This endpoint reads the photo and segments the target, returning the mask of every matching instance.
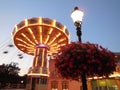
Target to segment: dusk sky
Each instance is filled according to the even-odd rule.
[[[23,20],[27,18],[37,17],[41,17],[54,19],[59,22],[60,22],[67,27],[67,28],[70,33],[70,41],[78,41],[78,39],[76,35],[76,27],[75,27],[71,18],[70,15],[73,10],[75,6],[77,6],[84,11],[84,15],[82,25],[82,42],[89,42],[101,45],[105,48],[107,48],[113,52],[120,52],[120,0],[1,0],[0,3],[0,32],[1,30],[0,37],[0,56],[3,58],[0,58],[0,64],[4,63],[8,63],[8,62],[11,57],[11,61],[13,60],[14,62],[13,58],[20,64],[21,70],[21,74],[26,73],[27,69],[32,65],[32,59],[30,58],[26,58],[29,55],[25,55],[25,60],[17,60],[17,59],[14,52],[17,52],[17,48],[14,48],[14,50],[11,49],[9,55],[4,55],[1,53],[5,50],[3,49],[8,49],[4,46],[12,42],[12,39],[11,34],[14,28],[14,26]]]

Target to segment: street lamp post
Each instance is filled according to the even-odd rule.
[[[81,31],[82,19],[84,14],[82,10],[81,10],[77,7],[75,7],[73,12],[71,13],[71,17],[73,20],[74,24],[76,27],[76,33],[78,37],[79,42],[81,42],[81,38],[82,32]]]
[[[74,24],[76,27],[76,33],[78,37],[79,42],[81,43],[82,42],[81,38],[82,32],[81,30],[82,20],[84,13],[84,12],[77,7],[75,7],[73,12],[71,13],[71,17],[73,20]],[[81,78],[83,90],[87,90],[87,86],[86,73],[83,71],[82,70]]]

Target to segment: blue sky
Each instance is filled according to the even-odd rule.
[[[70,40],[73,41],[77,41],[78,39],[76,35],[76,29],[70,16],[70,14],[75,6],[77,6],[83,10],[84,10],[85,15],[84,15],[82,27],[82,42],[87,42],[87,41],[101,45],[106,48],[114,52],[120,52],[120,0],[1,0],[0,3],[0,46],[1,50],[5,49],[1,47],[3,43],[11,38],[11,32],[13,31],[14,27],[14,25],[27,18],[38,17],[45,17],[49,18],[54,19],[59,22],[66,26],[69,31],[71,35]]]

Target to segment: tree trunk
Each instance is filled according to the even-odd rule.
[[[87,87],[87,86],[86,73],[84,71],[81,76],[82,82],[82,87],[83,89],[81,90],[88,90]]]

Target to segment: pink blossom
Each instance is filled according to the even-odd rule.
[[[63,47],[61,47],[61,50],[59,52],[63,54],[58,54],[57,58],[59,59],[55,61],[57,62],[56,63],[55,65],[58,70],[58,71],[61,75],[62,76],[66,78],[66,77],[69,78],[75,79],[80,77],[82,72],[84,71],[87,75],[88,76],[93,76],[95,75],[100,76],[104,76],[109,74],[115,70],[116,64],[115,58],[113,53],[107,49],[103,48],[104,47],[97,45],[99,44],[93,44],[88,42],[86,43],[73,42]]]

